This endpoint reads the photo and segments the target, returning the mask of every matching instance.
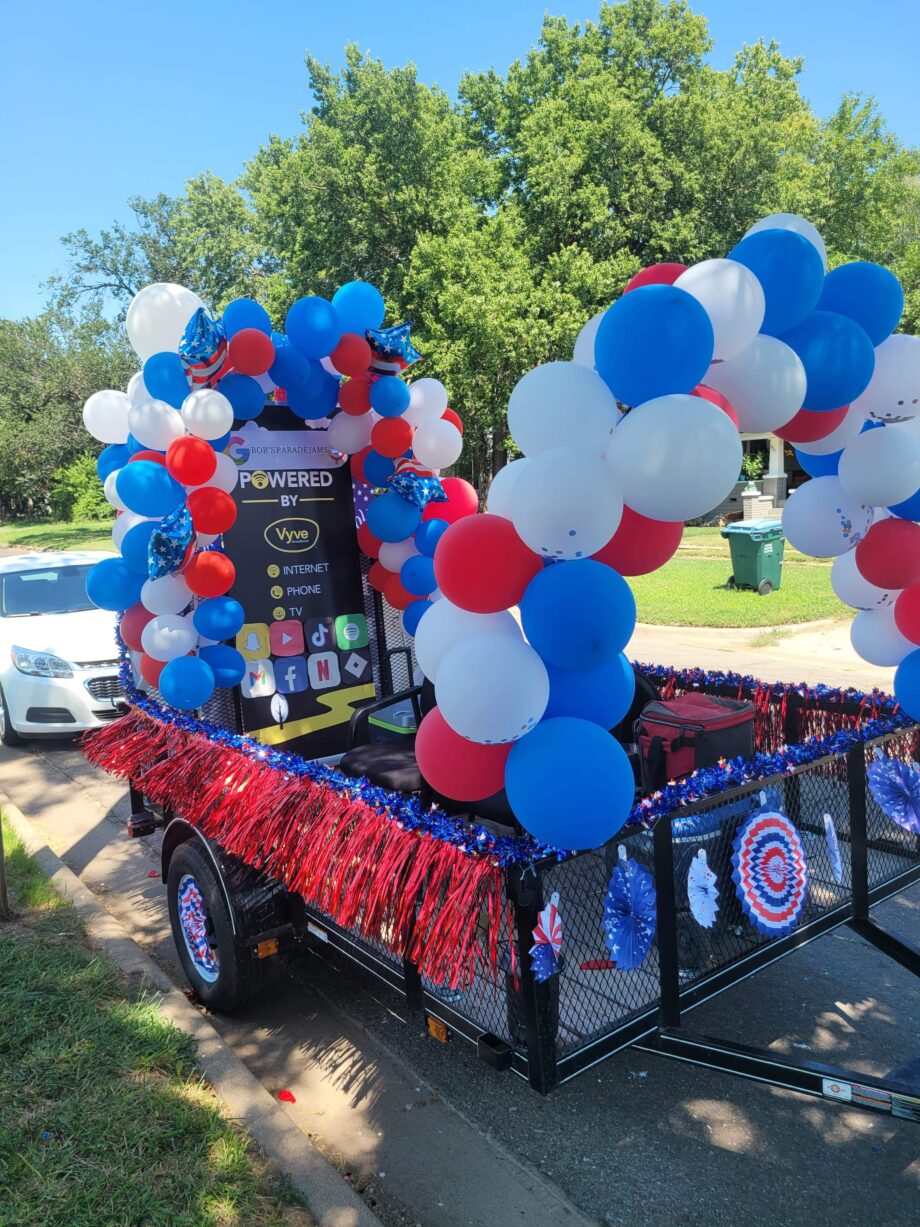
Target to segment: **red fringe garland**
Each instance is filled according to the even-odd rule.
[[[453,988],[469,988],[478,968],[497,975],[500,943],[513,937],[512,912],[504,898],[502,870],[485,858],[470,856],[428,834],[402,828],[396,820],[347,795],[303,777],[287,775],[234,750],[134,711],[87,737],[84,745],[88,761],[121,778],[128,779],[149,798],[174,810],[246,863],[266,871],[342,927],[350,928],[416,964],[422,975]]]

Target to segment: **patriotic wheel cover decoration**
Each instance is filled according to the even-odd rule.
[[[807,893],[808,875],[805,850],[796,828],[787,816],[770,810],[759,810],[752,814],[739,829],[733,844],[733,878],[738,898],[752,925],[767,936],[774,937],[786,935],[795,927],[803,908]]]
[[[218,950],[210,945],[208,938],[209,915],[207,906],[194,877],[187,873],[180,881],[178,889],[178,913],[180,925],[187,950],[196,970],[204,980],[212,983],[217,980],[219,972]]]

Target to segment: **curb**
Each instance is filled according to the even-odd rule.
[[[6,795],[0,791],[0,807],[40,869],[75,906],[94,946],[110,959],[124,975],[135,978],[157,993],[160,1012],[177,1028],[196,1042],[198,1067],[229,1110],[229,1115],[243,1127],[264,1153],[278,1165],[302,1195],[320,1227],[381,1227],[381,1222],[335,1168],[289,1118],[277,1102],[225,1043],[206,1017],[195,1008],[70,869],[54,854],[28,819]]]

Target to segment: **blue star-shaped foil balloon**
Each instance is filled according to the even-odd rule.
[[[148,576],[151,580],[159,578],[177,571],[181,565],[194,536],[194,532],[191,515],[185,503],[165,517],[151,535],[148,546]]]
[[[365,336],[373,352],[372,369],[378,371],[389,373],[404,369],[419,360],[421,356],[413,344],[410,337],[412,321],[407,321],[402,324],[383,329],[370,329],[366,331]]]
[[[210,317],[204,307],[196,310],[186,327],[178,347],[178,354],[193,385],[200,388],[214,382],[226,360],[228,345],[222,325]]]

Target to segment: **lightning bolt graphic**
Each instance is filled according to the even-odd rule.
[[[327,712],[285,724],[283,728],[273,725],[266,728],[251,731],[247,734],[265,745],[277,745],[322,729],[348,722],[353,714],[352,705],[361,700],[377,697],[374,684],[366,684],[316,695],[318,704],[328,708]]]

